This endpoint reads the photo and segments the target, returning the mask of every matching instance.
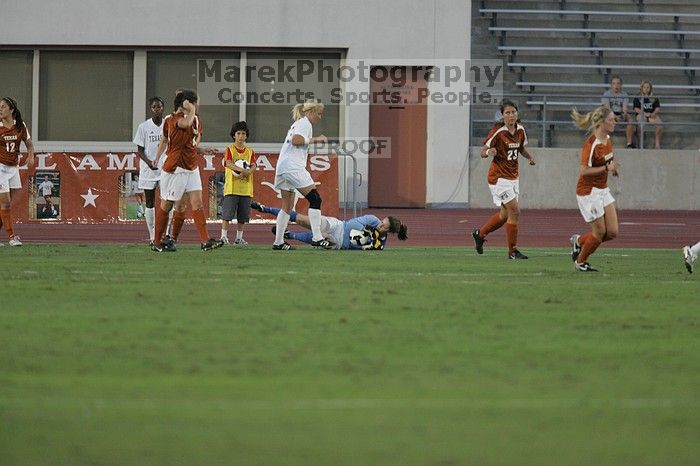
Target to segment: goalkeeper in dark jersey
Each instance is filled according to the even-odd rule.
[[[403,241],[407,239],[407,227],[397,217],[388,217],[381,219],[373,215],[365,215],[343,221],[334,217],[322,216],[321,221],[321,231],[324,237],[335,244],[335,249],[378,250],[382,250],[386,245],[388,234],[397,234],[398,238]],[[312,240],[312,231],[300,232],[287,231],[284,235],[285,239],[291,239],[310,244]],[[310,229],[308,216],[291,211],[290,220],[305,228]],[[279,209],[263,205],[255,201],[251,201],[251,208],[275,216]]]

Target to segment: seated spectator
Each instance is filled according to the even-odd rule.
[[[604,93],[601,100],[603,106],[612,110],[615,116],[616,123],[626,122],[630,123],[633,122],[632,115],[628,112],[629,100],[628,94],[622,90],[622,81],[620,77],[616,75],[611,78],[611,88]],[[634,132],[634,125],[628,123],[626,130],[627,148],[635,148],[632,139]]]
[[[655,125],[655,148],[660,150],[660,138],[663,130],[662,126],[662,122],[658,114],[660,111],[660,103],[658,98],[653,96],[651,80],[643,80],[640,85],[640,96],[633,99],[633,108],[637,115],[637,121],[640,123],[650,123]],[[640,130],[639,134],[640,140],[643,138],[643,131]],[[643,130],[643,125],[639,127]]]

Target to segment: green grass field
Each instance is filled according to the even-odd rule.
[[[503,249],[489,248],[483,257],[466,248],[411,248],[369,253],[302,249],[286,253],[272,252],[267,246],[200,252],[197,246],[182,246],[176,254],[153,254],[142,246],[27,245],[0,249],[5,280],[0,290],[0,463],[4,465],[602,465],[697,465],[700,457],[700,357],[699,277],[685,273],[679,250],[600,249],[590,262],[602,270],[596,274],[574,273],[565,249],[528,249],[529,261],[507,261]]]

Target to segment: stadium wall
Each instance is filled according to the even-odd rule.
[[[160,0],[87,3],[81,0],[66,0],[59,3],[40,0],[7,3],[2,10],[5,16],[12,19],[0,30],[0,43],[4,49],[15,46],[75,50],[81,48],[107,48],[135,50],[134,78],[135,84],[145,73],[144,61],[135,59],[149,49],[186,50],[199,47],[210,47],[264,50],[324,49],[345,50],[345,60],[366,60],[369,66],[405,62],[412,64],[422,60],[469,59],[471,46],[470,41],[471,10],[467,2],[456,0],[436,0],[414,3],[397,0],[379,2],[367,0],[261,0],[254,2],[233,2],[229,0],[214,0],[199,4],[185,1]],[[468,201],[467,150],[469,146],[469,108],[464,106],[431,106],[428,112],[427,144],[427,205],[464,204]],[[367,137],[369,129],[369,106],[355,105],[341,111],[341,137]],[[46,152],[72,150],[99,151],[128,151],[134,149],[127,140],[100,144],[38,141],[37,148]],[[145,98],[144,87],[134,86],[134,124],[144,119],[143,109],[137,102]],[[352,82],[346,90],[369,91],[369,83]],[[358,200],[367,202],[367,184],[363,183],[357,190]],[[279,150],[278,144],[254,147],[258,152]],[[366,159],[359,162],[359,170],[366,181],[368,166]],[[346,180],[340,180],[341,191]]]
[[[621,163],[621,174],[619,178],[609,176],[609,185],[620,209],[663,210],[700,210],[700,155],[699,151],[634,150],[620,149],[615,151],[615,158]],[[520,205],[522,209],[577,209],[575,190],[579,169],[580,151],[576,149],[554,149],[530,148],[537,161],[537,166],[530,166],[521,159],[520,166]],[[494,208],[486,180],[490,160],[480,158],[478,146],[470,149],[470,180],[469,206],[473,208]]]

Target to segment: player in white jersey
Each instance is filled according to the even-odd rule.
[[[280,191],[282,199],[282,207],[277,215],[275,240],[273,244],[273,250],[288,250],[294,248],[284,241],[284,235],[294,206],[295,190],[299,191],[309,202],[308,217],[313,236],[311,245],[328,249],[333,249],[335,245],[323,237],[321,230],[321,199],[314,182],[306,168],[309,144],[328,141],[325,135],[312,136],[313,130],[312,125],[318,122],[323,117],[324,105],[318,100],[308,100],[304,103],[295,105],[292,110],[292,115],[294,122],[288,132],[280,152],[276,168],[274,188]]]
[[[694,264],[700,254],[700,241],[692,246],[684,246],[682,249],[684,260],[685,266],[689,273],[693,273],[694,268]]]
[[[161,175],[160,167],[156,166],[157,151],[163,132],[163,122],[164,102],[158,97],[149,98],[149,107],[151,111],[152,117],[140,124],[132,141],[138,148],[137,152],[140,159],[140,167],[138,187],[144,191],[146,207],[144,213],[151,243],[154,238],[155,212],[154,206],[155,198],[155,190]]]

